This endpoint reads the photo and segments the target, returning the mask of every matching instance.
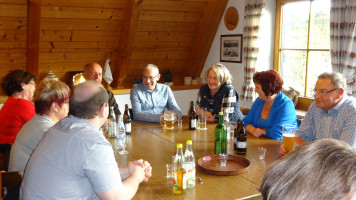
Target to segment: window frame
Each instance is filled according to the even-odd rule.
[[[287,49],[282,49],[281,46],[281,34],[282,18],[281,20],[282,14],[282,7],[284,3],[299,2],[306,1],[311,2],[311,0],[276,0],[275,24],[274,44],[273,63],[273,69],[279,72],[280,72],[280,68],[281,50],[289,50]],[[315,101],[314,98],[310,98],[306,97],[304,93],[303,96],[299,96],[297,106],[296,104],[296,109],[305,110],[307,110],[311,103]],[[316,51],[329,51],[330,53],[330,48],[329,50],[321,49],[309,49],[310,27],[310,23],[309,23],[308,36],[307,53],[306,61],[307,69],[309,65],[309,61],[308,56],[309,58],[309,52]],[[307,90],[307,84],[305,86],[305,93]],[[311,17],[309,13],[309,22]],[[307,77],[308,69],[306,73],[306,77]],[[309,81],[306,78],[306,83]],[[292,49],[295,50],[299,50],[297,49]]]

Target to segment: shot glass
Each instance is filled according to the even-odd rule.
[[[258,147],[259,158],[260,160],[264,160],[266,151],[266,148],[264,147]]]
[[[166,164],[167,175],[166,176],[167,179],[172,178],[173,178],[173,168],[172,164]]]
[[[227,162],[228,155],[226,154],[222,154],[218,155],[220,156],[220,165],[221,167],[225,167]]]
[[[178,119],[178,128],[182,128],[183,119]]]

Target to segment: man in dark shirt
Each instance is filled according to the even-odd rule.
[[[89,63],[84,66],[83,75],[83,77],[87,80],[94,80],[101,83],[102,82],[102,78],[103,72],[102,67],[97,63]],[[114,107],[114,109],[116,120],[118,116],[118,115],[122,114],[121,113],[119,109],[118,105],[113,94],[110,90],[107,90],[109,97],[108,103],[110,107]],[[109,111],[109,118],[111,114]]]

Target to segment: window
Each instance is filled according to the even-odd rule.
[[[330,55],[329,51],[330,45],[330,0],[307,0],[303,1],[299,0],[277,0],[276,13],[275,47],[274,60],[274,66],[276,70],[280,72],[286,86],[290,86],[299,91],[302,97],[313,98],[313,91],[318,75],[326,71],[331,71]]]

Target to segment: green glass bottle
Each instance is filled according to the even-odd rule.
[[[227,142],[226,127],[224,124],[223,116],[223,112],[219,112],[219,123],[215,128],[215,154],[219,154],[226,153],[227,151]]]

